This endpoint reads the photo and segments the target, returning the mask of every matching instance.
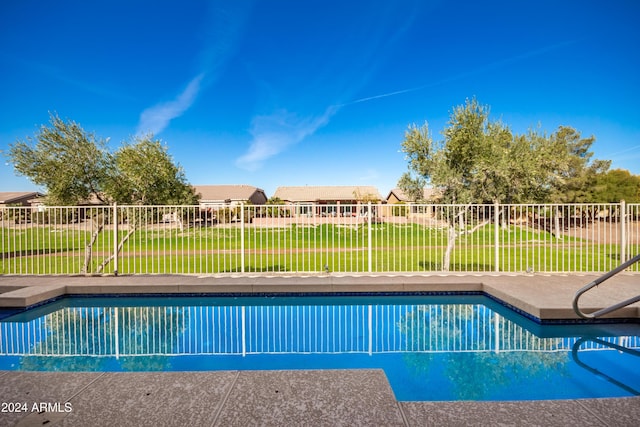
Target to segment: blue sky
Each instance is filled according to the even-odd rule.
[[[574,126],[585,136],[595,135],[594,150],[598,158],[613,160],[613,166],[640,175],[640,26],[640,2],[630,1],[411,1],[278,0],[262,1],[72,1],[8,0],[0,4],[0,151],[19,139],[34,135],[40,125],[49,122],[49,111],[80,123],[84,129],[109,140],[113,148],[137,134],[151,132],[164,141],[192,184],[249,184],[263,188],[269,196],[281,185],[375,185],[385,197],[408,165],[399,149],[408,124],[428,122],[438,140],[453,107],[473,97],[490,106],[492,119],[500,119],[519,134],[537,125],[551,134],[559,125]],[[17,177],[4,157],[0,167],[0,191],[37,189],[25,177]]]

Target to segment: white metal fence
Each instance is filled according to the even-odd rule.
[[[481,304],[391,304],[377,305],[178,306],[146,307],[68,307],[29,321],[0,322],[0,356],[116,356],[234,355],[267,354],[329,354],[352,353],[371,354],[419,352],[426,353],[465,352],[569,352],[581,337],[540,338]],[[640,336],[606,338],[580,344],[580,350],[610,349],[615,345],[636,349],[640,349]]]
[[[242,205],[203,208],[198,206],[132,206],[0,207],[0,274],[71,274],[94,273],[143,274],[202,274],[264,272],[415,272],[438,271],[489,272],[606,272],[640,252],[640,204],[607,204],[455,205],[411,204],[386,204]],[[631,268],[640,272],[638,264]]]

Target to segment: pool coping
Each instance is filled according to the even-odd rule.
[[[599,276],[598,274],[371,274],[331,274],[282,274],[206,275],[69,276],[0,276],[0,309],[24,310],[67,295],[172,295],[287,294],[345,294],[436,293],[441,294],[470,293],[482,293],[539,323],[552,322],[584,322],[572,309],[572,300],[576,291]],[[638,294],[640,290],[640,273],[622,273],[582,297],[581,308],[586,312],[594,311]],[[640,303],[636,303],[604,317],[605,321],[622,320],[640,321]]]

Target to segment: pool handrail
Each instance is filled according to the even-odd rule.
[[[640,253],[634,257],[623,263],[614,269],[604,274],[595,280],[586,285],[576,292],[572,304],[575,313],[579,316],[586,319],[593,319],[615,311],[639,301],[640,301],[640,295],[628,299],[591,313],[584,313],[579,307],[578,303],[579,299],[583,294],[632,265],[640,261]]]

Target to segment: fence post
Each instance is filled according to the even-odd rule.
[[[241,260],[241,272],[244,273],[245,271],[245,247],[244,236],[245,232],[244,223],[244,202],[240,202],[240,226]]]
[[[117,276],[118,274],[118,223],[117,204],[115,201],[113,204],[113,241],[114,239],[113,253],[114,259],[113,257],[114,267],[114,275]]]
[[[620,248],[620,263],[623,263],[627,261],[626,256],[626,204],[625,200],[620,200],[620,225],[621,229]]]
[[[372,215],[372,211],[371,213],[372,207],[370,200],[367,204],[368,208],[367,216],[368,230],[368,272],[371,273],[372,271]]]
[[[499,207],[499,202],[495,201],[494,204],[494,269],[495,273],[500,271],[499,264]]]

